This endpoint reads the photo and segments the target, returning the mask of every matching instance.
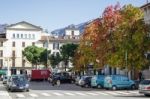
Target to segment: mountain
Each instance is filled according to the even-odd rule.
[[[65,29],[72,27],[77,28],[75,29],[79,29],[80,33],[83,33],[84,29],[86,26],[87,25],[92,21],[88,21],[88,22],[81,23],[77,25],[72,24],[66,27],[59,29],[57,29],[51,32],[53,34],[51,35],[59,36],[63,36],[65,33]]]

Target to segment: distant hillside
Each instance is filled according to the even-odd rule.
[[[66,27],[59,29],[57,29],[51,32],[53,34],[51,35],[63,36],[65,33],[65,29],[71,26],[75,26],[75,28],[79,29],[80,33],[83,33],[85,26],[89,24],[91,21],[87,21],[89,22],[80,23],[82,24],[74,25],[72,24]]]

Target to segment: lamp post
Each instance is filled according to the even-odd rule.
[[[51,65],[49,65],[49,58],[48,60],[49,56],[49,51],[48,53],[49,45],[49,35],[47,35],[47,66],[48,68],[48,65],[52,72],[53,68],[52,69]]]

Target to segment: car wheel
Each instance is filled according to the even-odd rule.
[[[112,90],[117,90],[117,87],[116,86],[112,86]]]
[[[86,83],[85,88],[88,88],[90,86],[87,84]]]
[[[99,89],[103,87],[101,85],[97,85],[98,90]]]
[[[150,94],[143,94],[147,97],[150,97]]]
[[[60,86],[60,80],[57,80],[56,82],[57,86]]]
[[[13,92],[14,91],[11,87],[10,90],[10,92]]]
[[[136,87],[137,86],[133,85],[131,87],[132,90],[136,89]]]
[[[29,89],[26,89],[26,92],[29,92]]]

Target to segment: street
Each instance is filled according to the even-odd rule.
[[[1,82],[0,85],[0,95],[1,99],[55,99],[75,99],[75,98],[82,99],[102,99],[106,98],[113,99],[123,99],[127,98],[130,99],[134,99],[138,98],[141,99],[150,98],[138,93],[138,90],[122,90],[114,91],[101,89],[87,88],[82,88],[73,84],[62,84],[59,86],[53,86],[47,82],[31,82],[30,85],[30,91],[28,92],[8,92],[5,88]]]

